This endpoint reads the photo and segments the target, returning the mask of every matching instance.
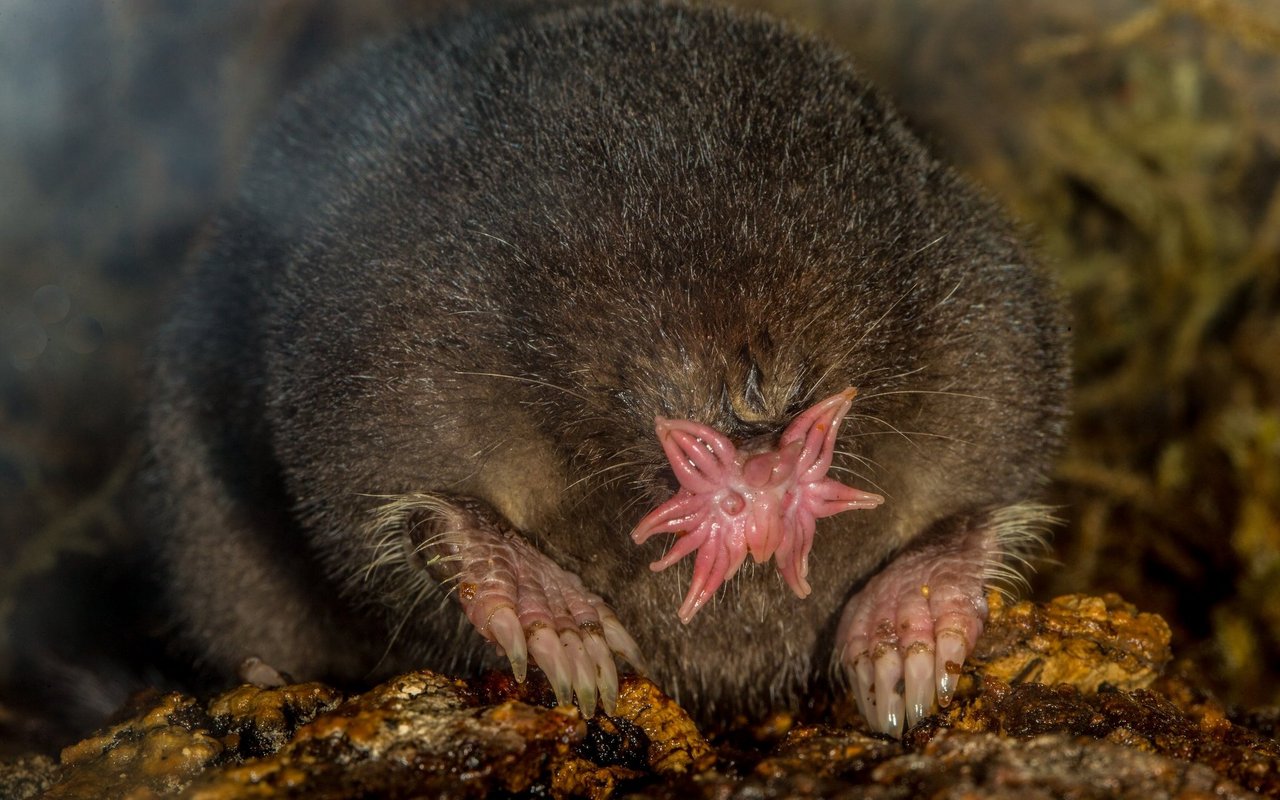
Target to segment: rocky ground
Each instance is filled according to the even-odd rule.
[[[179,693],[138,695],[117,724],[63,750],[58,760],[34,755],[0,764],[0,795],[8,798],[179,797],[207,800],[259,797],[674,797],[739,798],[805,797],[1186,798],[1280,796],[1280,742],[1275,737],[1280,709],[1235,719],[1170,666],[1169,629],[1160,617],[1142,613],[1117,598],[1073,595],[1042,605],[995,602],[991,626],[950,707],[922,721],[899,742],[871,734],[843,701],[728,729],[708,739],[675,702],[641,676],[624,678],[616,715],[584,719],[575,708],[556,708],[548,686],[536,674],[522,686],[502,673],[469,683],[428,672],[408,673],[354,697],[314,682],[271,689],[245,685],[205,701]]]

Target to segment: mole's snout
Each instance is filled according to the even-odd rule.
[[[821,401],[796,417],[773,447],[737,446],[713,428],[698,422],[657,418],[655,430],[680,485],[678,492],[639,522],[631,536],[638,545],[660,532],[677,533],[677,541],[651,569],[661,571],[697,549],[698,553],[690,588],[679,610],[680,619],[687,623],[723,583],[737,571],[749,553],[758,564],[776,555],[778,570],[795,593],[802,598],[811,593],[806,578],[816,519],[849,510],[875,508],[884,498],[848,486],[828,477],[838,427],[850,408],[857,390],[850,388]]]

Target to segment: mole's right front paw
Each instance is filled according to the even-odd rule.
[[[545,673],[560,704],[570,704],[575,695],[585,717],[593,716],[598,701],[607,713],[614,714],[619,689],[614,654],[642,670],[638,646],[602,598],[586,589],[577,576],[563,569],[474,500],[456,499],[433,509],[438,516],[430,534],[420,547],[436,574],[453,585],[464,612],[480,634],[497,645],[510,662],[516,681],[524,682],[529,657]]]
[[[593,716],[598,698],[606,713],[615,713],[619,684],[613,657],[617,653],[638,669],[641,664],[637,645],[602,598],[587,590],[577,576],[560,568],[518,536],[504,536],[504,543],[485,545],[483,557],[469,558],[458,576],[457,592],[465,613],[481,634],[498,645],[508,658],[517,681],[524,681],[528,655],[545,673],[560,704],[569,704],[575,694],[583,715]]]

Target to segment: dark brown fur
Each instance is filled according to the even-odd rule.
[[[411,492],[443,492],[480,497],[609,602],[643,649],[661,685],[703,708],[759,708],[794,697],[826,665],[842,604],[888,557],[952,518],[1033,498],[1061,433],[1066,376],[1063,320],[1043,274],[998,210],[932,157],[842,55],[763,18],[677,5],[624,6],[527,18],[518,26],[461,23],[411,35],[365,53],[290,101],[249,162],[240,198],[222,214],[160,346],[151,425],[161,537],[173,599],[191,643],[210,667],[229,674],[250,654],[296,676],[352,680],[403,668],[470,669],[497,659],[441,588],[423,591],[423,570],[406,557],[374,566],[376,510]],[[796,600],[770,567],[749,567],[686,627],[675,616],[690,570],[648,571],[666,542],[632,545],[630,527],[671,491],[671,476],[652,430],[655,414],[701,420],[736,438],[775,433],[810,403],[852,384],[861,391],[841,434],[836,477],[888,497],[883,507],[820,521],[811,562],[812,597]]]

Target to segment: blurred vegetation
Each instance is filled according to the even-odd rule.
[[[1053,489],[1067,521],[1056,542],[1059,566],[1042,570],[1040,592],[1113,590],[1170,619],[1181,652],[1193,656],[1225,699],[1249,705],[1280,704],[1280,198],[1280,4],[1272,0],[910,0],[741,0],[741,4],[774,11],[848,49],[942,153],[1005,202],[1037,234],[1073,305],[1076,352],[1075,422]],[[233,184],[248,136],[285,90],[340,51],[448,3],[312,0],[207,4],[14,0],[0,25],[0,524],[0,683],[21,683],[33,655],[84,632],[70,610],[73,596],[92,596],[96,585],[64,575],[97,575],[99,559],[133,542],[125,487],[140,458],[136,429],[144,348],[181,262],[198,240],[201,223]],[[0,694],[0,726],[12,715]]]

